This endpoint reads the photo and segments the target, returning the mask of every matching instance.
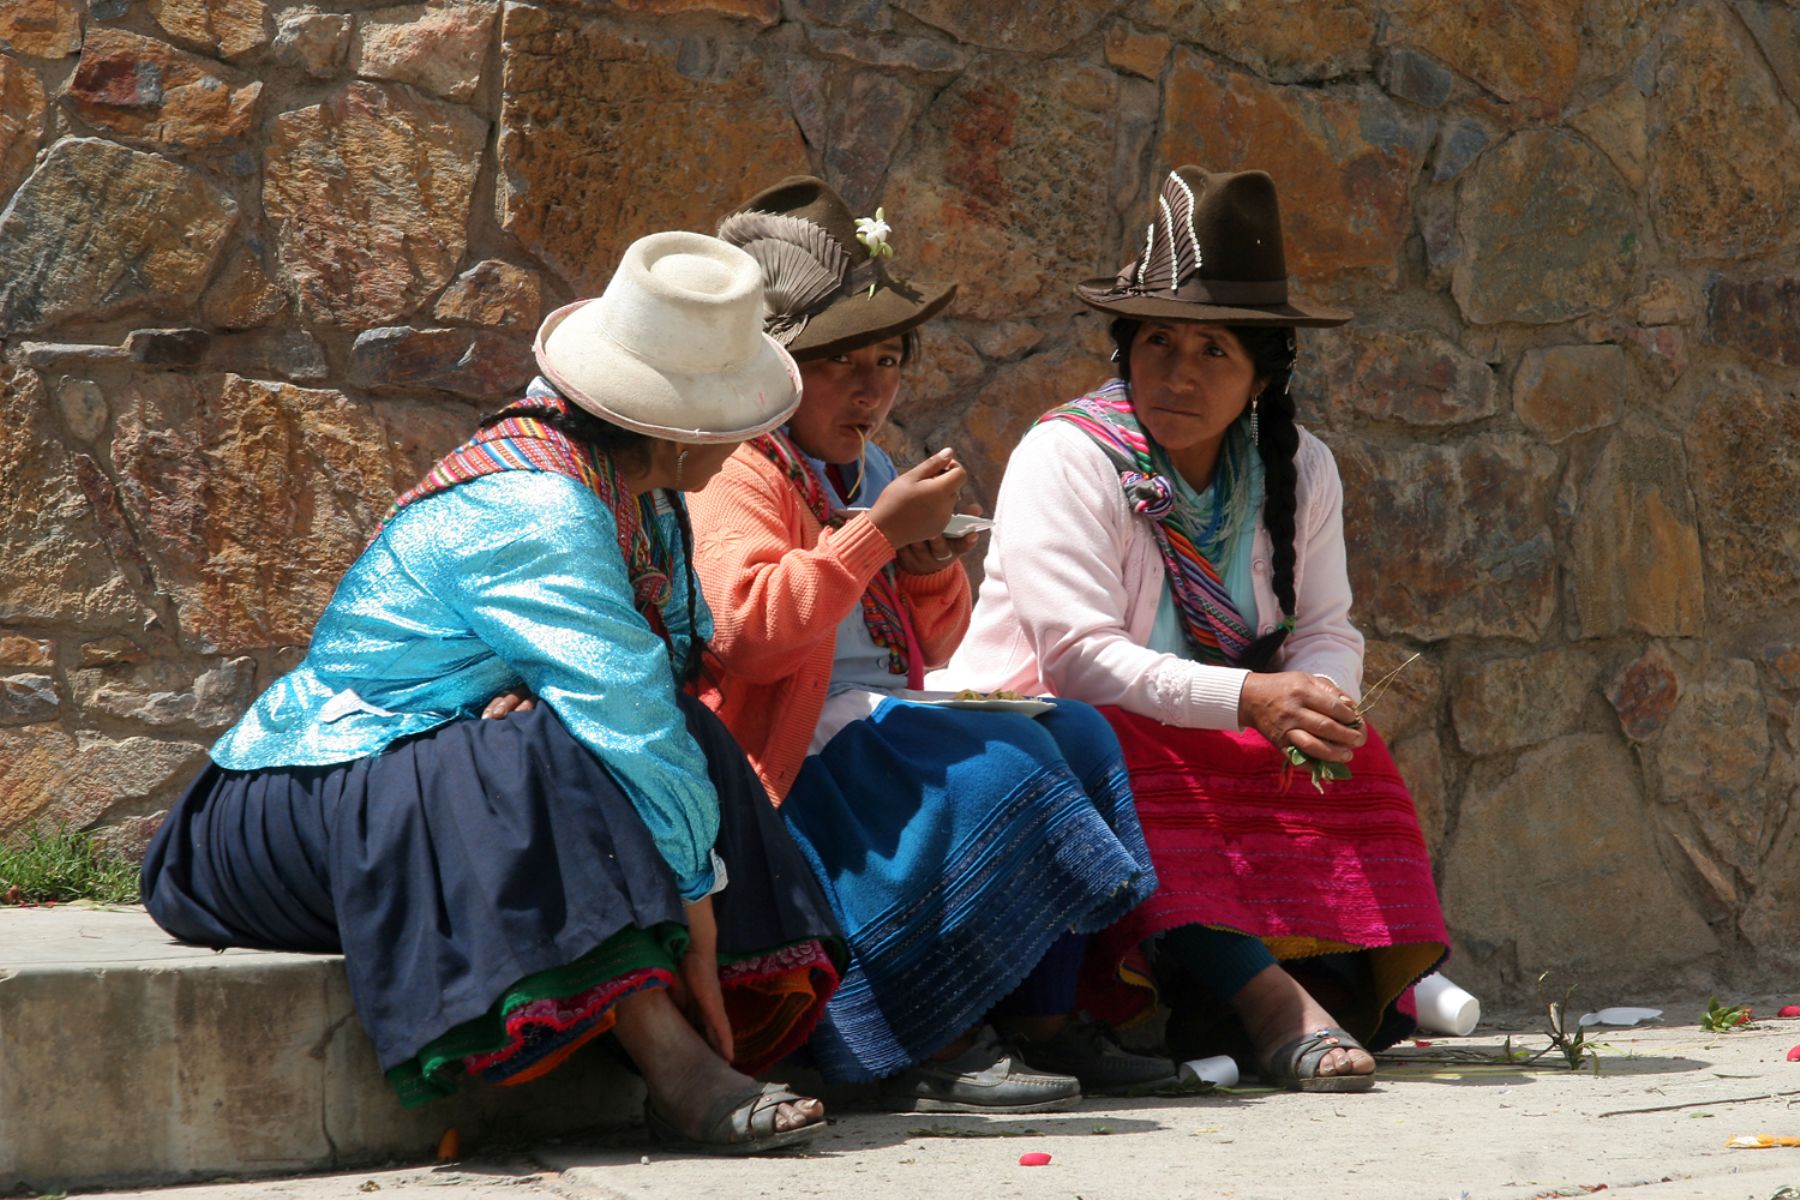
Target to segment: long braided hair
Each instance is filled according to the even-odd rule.
[[[1258,402],[1259,439],[1256,447],[1264,467],[1263,524],[1270,534],[1273,550],[1272,586],[1284,617],[1275,629],[1252,642],[1246,649],[1240,664],[1254,671],[1267,672],[1290,631],[1296,607],[1294,575],[1296,562],[1295,537],[1297,469],[1294,462],[1300,439],[1289,384],[1296,359],[1294,330],[1285,326],[1227,326],[1252,360],[1256,377],[1265,381]],[[1110,334],[1115,343],[1120,377],[1130,381],[1130,348],[1142,321],[1120,316],[1111,323]]]
[[[485,429],[507,419],[522,417],[539,421],[577,442],[587,444],[615,459],[641,464],[648,462],[649,437],[613,424],[571,404],[565,412],[543,405],[515,405],[483,418],[478,428]],[[697,587],[693,562],[693,534],[685,502],[678,499],[671,505],[677,517],[682,546],[688,642],[687,655],[677,671],[678,684],[683,688],[691,688],[700,676],[705,649],[697,628]]]

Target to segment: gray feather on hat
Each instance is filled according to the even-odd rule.
[[[719,238],[748,252],[762,268],[764,279],[765,332],[784,345],[792,342],[805,328],[813,309],[841,290],[849,274],[850,257],[841,244],[821,226],[804,218],[761,212],[742,212],[726,217],[717,230]]]

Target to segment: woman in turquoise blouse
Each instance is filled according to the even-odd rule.
[[[401,1100],[412,1105],[450,1092],[465,1074],[508,1085],[542,1076],[586,1041],[611,1030],[647,1080],[651,1130],[665,1141],[699,1150],[747,1152],[791,1144],[817,1132],[824,1115],[818,1101],[748,1079],[803,1041],[836,985],[844,950],[825,903],[738,747],[712,714],[688,695],[712,621],[688,565],[691,542],[682,492],[703,487],[739,442],[782,423],[798,403],[798,369],[761,331],[760,269],[744,252],[702,235],[665,233],[634,242],[603,296],[553,312],[537,336],[541,378],[397,501],[319,619],[305,662],[271,686],[211,751],[212,762],[166,820],[145,861],[142,890],[151,915],[175,936],[200,944],[343,953],[358,1013]],[[540,702],[501,720],[479,719],[492,696],[525,689]]]

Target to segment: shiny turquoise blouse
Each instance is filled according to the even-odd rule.
[[[554,473],[514,470],[484,476],[415,502],[394,517],[347,572],[318,622],[304,662],[270,686],[210,753],[219,766],[234,770],[334,764],[376,754],[393,742],[457,719],[477,718],[491,696],[522,685],[551,707],[571,733],[605,763],[645,823],[689,901],[709,892],[714,881],[711,851],[718,829],[718,800],[702,753],[686,729],[669,648],[636,609],[611,512],[579,481]],[[671,596],[662,613],[679,657],[689,645],[685,562],[677,552]],[[676,514],[664,503],[654,521],[667,546],[680,546]],[[711,618],[702,598],[695,612],[698,637],[711,637]]]

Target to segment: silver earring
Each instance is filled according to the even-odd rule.
[[[1110,360],[1115,363],[1119,362],[1121,358],[1121,354],[1119,349],[1115,348],[1111,353]]]
[[[1253,446],[1260,446],[1260,434],[1259,411],[1260,392],[1252,398],[1250,417],[1250,436]]]
[[[674,488],[678,491],[682,489],[683,476],[685,461],[689,453],[688,449],[681,449],[677,455],[675,465],[675,479]]]

